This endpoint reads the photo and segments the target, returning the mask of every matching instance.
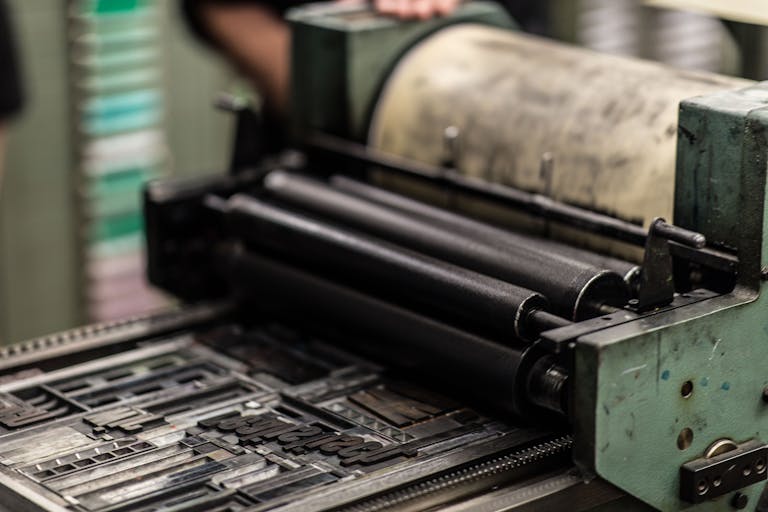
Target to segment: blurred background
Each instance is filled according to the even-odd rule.
[[[162,306],[168,300],[149,288],[143,279],[141,184],[155,177],[223,172],[228,158],[232,126],[230,115],[214,110],[211,102],[217,92],[245,87],[224,62],[188,35],[174,0],[7,0],[15,27],[27,97],[25,111],[11,124],[0,205],[0,343],[9,343],[85,323],[135,315]],[[768,80],[768,35],[757,25],[724,22],[708,15],[644,6],[640,0],[539,0],[529,28],[538,33],[606,52],[645,57],[688,69],[704,70]]]
[[[123,317],[159,307],[164,299],[149,289],[143,279],[140,191],[145,180],[175,174],[207,173],[225,168],[231,129],[227,115],[211,108],[214,93],[232,86],[232,77],[226,65],[188,36],[175,2],[164,0],[9,0],[24,80],[27,102],[21,116],[11,125],[0,207],[0,339],[7,343],[84,323]]]

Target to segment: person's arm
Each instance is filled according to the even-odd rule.
[[[207,32],[221,49],[247,77],[251,79],[265,99],[265,103],[276,113],[287,113],[289,99],[290,33],[287,25],[280,14],[270,7],[261,3],[227,3],[205,2],[200,6],[200,18]]]
[[[15,52],[11,22],[4,0],[0,0],[0,185],[2,185],[2,173],[5,150],[7,120],[20,111],[23,103],[22,89]]]
[[[406,19],[418,19],[425,20],[437,16],[442,16],[450,14],[457,7],[460,2],[459,0],[375,0],[374,5],[377,11],[383,14],[391,15]]]
[[[289,29],[282,16],[273,6],[278,5],[274,2],[187,0],[186,8],[198,33],[212,40],[257,87],[264,97],[267,107],[279,115],[287,114],[289,106],[290,38]],[[375,0],[374,5],[379,12],[407,19],[425,19],[451,13],[461,0]]]

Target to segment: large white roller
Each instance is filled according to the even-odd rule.
[[[472,24],[449,27],[421,42],[402,58],[385,84],[373,116],[369,142],[373,147],[435,165],[448,158],[444,135],[447,127],[458,127],[459,137],[456,166],[467,174],[547,194],[561,200],[646,224],[655,216],[672,219],[678,107],[680,100],[703,94],[745,87],[749,81],[711,74],[677,70],[653,63],[601,54],[518,33]],[[554,153],[554,171],[542,174],[542,154]]]

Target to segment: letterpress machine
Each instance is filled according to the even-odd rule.
[[[0,506],[11,511],[302,511],[755,510],[765,485],[768,432],[768,303],[763,289],[768,270],[765,202],[768,147],[768,85],[601,55],[520,34],[495,5],[474,1],[451,16],[424,23],[402,23],[350,6],[308,6],[292,12],[295,145],[280,152],[260,153],[258,127],[246,104],[229,97],[221,102],[237,112],[239,129],[231,170],[201,180],[152,182],[144,193],[149,280],[180,300],[175,311],[55,334],[0,350]]]

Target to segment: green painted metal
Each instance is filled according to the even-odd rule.
[[[737,91],[728,91],[683,101],[680,108],[675,205],[675,223],[704,233],[710,242],[737,249],[740,258],[739,279],[741,284],[755,290],[759,288],[761,268],[768,265],[768,242],[764,235],[764,214],[767,150],[766,127],[768,127],[768,81]]]
[[[506,13],[497,3],[479,1],[465,4],[450,16],[438,18],[425,22],[404,22],[374,14],[370,9],[343,5],[311,5],[291,10],[287,17],[293,26],[292,101],[296,129],[299,134],[315,129],[364,141],[372,107],[385,78],[399,57],[416,42],[444,26],[465,22],[481,23],[510,28],[515,25]]]
[[[759,294],[761,286],[760,272],[768,256],[765,233],[766,172],[768,112],[768,84],[764,83],[738,91],[728,91],[685,101],[681,104],[676,179],[675,223],[704,233],[712,244],[735,249],[739,256],[739,284],[732,293],[579,338],[575,361],[576,457],[580,465],[659,510],[729,510],[732,494],[693,507],[679,500],[679,465],[702,456],[707,447],[722,437],[741,442],[751,439],[768,440],[768,407],[760,397],[768,381],[768,297]],[[678,448],[678,436],[685,427],[693,431],[693,443],[685,449]],[[744,490],[754,507],[764,486],[762,482]],[[682,397],[681,386],[690,380],[694,393],[688,398]]]
[[[761,399],[762,390],[768,383],[768,328],[767,319],[768,297],[749,303],[753,295],[740,290],[735,293],[707,300],[643,320],[604,330],[580,339],[576,352],[575,398],[577,462],[618,487],[658,509],[669,511],[688,507],[678,499],[679,465],[702,456],[707,447],[719,438],[730,438],[740,443],[753,438],[768,440],[768,406]],[[727,496],[689,509],[694,510],[728,510]],[[693,444],[683,451],[677,447],[678,434],[685,428],[693,429]],[[745,490],[754,504],[764,484],[757,484]],[[693,394],[688,398],[682,397],[681,388],[687,380],[693,383]]]

